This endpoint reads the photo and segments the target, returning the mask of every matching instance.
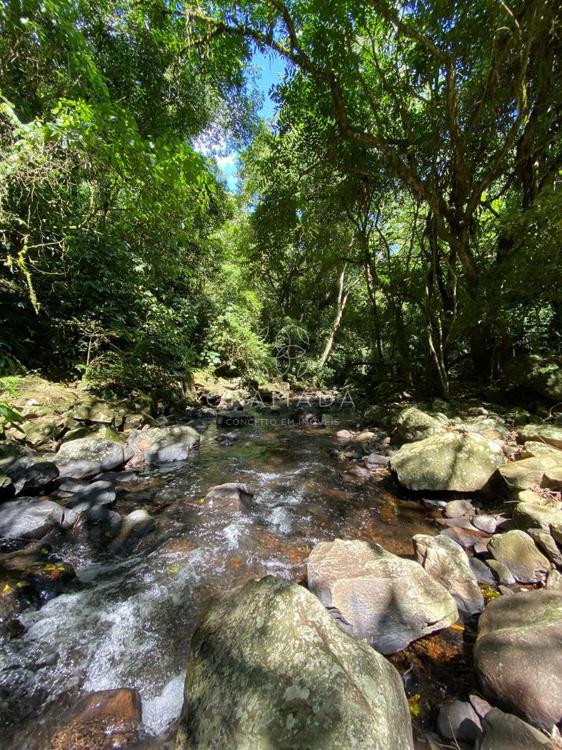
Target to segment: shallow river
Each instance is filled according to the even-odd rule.
[[[355,422],[353,415],[332,414],[325,429],[288,424],[268,418],[240,431],[240,440],[228,448],[215,442],[215,424],[199,422],[194,426],[205,431],[200,447],[187,463],[119,482],[116,508],[120,513],[143,507],[156,517],[156,527],[129,556],[119,557],[96,554],[90,544],[67,541],[58,553],[75,567],[79,583],[38,610],[23,613],[24,635],[3,643],[0,659],[0,733],[6,748],[31,749],[42,725],[53,720],[80,692],[119,687],[137,687],[142,696],[144,722],[153,734],[161,733],[180,712],[186,660],[190,639],[202,612],[214,598],[249,579],[271,574],[301,581],[305,578],[304,560],[316,542],[337,538],[371,540],[400,555],[412,555],[411,536],[417,532],[436,533],[420,502],[394,497],[389,479],[355,483],[345,476],[346,466],[329,452],[335,447],[334,432]],[[208,506],[202,500],[210,486],[234,481],[244,482],[255,490],[253,507],[242,511]]]

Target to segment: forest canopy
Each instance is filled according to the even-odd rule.
[[[447,395],[455,378],[488,380],[537,366],[561,353],[562,291],[560,8],[555,2],[423,2],[279,0],[186,3],[44,0],[4,0],[0,8],[0,375],[32,367],[66,377],[79,375],[103,390],[148,389],[185,381],[197,367],[256,383],[268,379],[327,383],[395,381]],[[272,122],[260,118],[254,61],[257,54],[282,59],[286,73],[271,92],[277,109]],[[212,154],[218,148],[240,152],[239,191],[229,191]]]

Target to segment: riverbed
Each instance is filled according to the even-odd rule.
[[[193,425],[203,434],[201,444],[187,462],[144,472],[110,474],[118,492],[115,509],[122,514],[141,507],[149,511],[156,521],[155,527],[129,554],[104,554],[86,539],[67,538],[56,554],[75,568],[77,580],[69,589],[36,610],[26,610],[19,618],[22,634],[3,643],[0,661],[0,733],[7,747],[35,750],[38,735],[60,717],[61,708],[71,704],[82,692],[121,687],[137,688],[142,696],[144,724],[152,735],[161,735],[180,714],[189,642],[203,612],[214,599],[249,580],[269,574],[306,583],[306,558],[316,543],[337,538],[369,540],[400,556],[413,556],[411,537],[417,533],[436,533],[430,513],[418,499],[400,496],[385,468],[366,477],[353,477],[352,466],[335,454],[337,430],[358,425],[354,412],[325,415],[323,425],[289,424],[282,417],[258,417],[255,424],[239,429],[239,439],[231,445],[221,445],[215,440],[218,429],[212,420],[196,420]],[[233,508],[204,502],[209,488],[228,482],[246,483],[255,493],[249,507]],[[407,690],[412,697],[415,713],[423,708],[425,696],[419,697],[408,659],[394,660],[404,673]],[[434,658],[435,663],[458,660],[458,635],[450,634],[454,641]]]

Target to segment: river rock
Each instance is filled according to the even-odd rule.
[[[83,438],[63,443],[54,458],[61,476],[79,478],[89,477],[105,471],[109,471],[122,465],[127,458],[122,444],[108,440]]]
[[[484,606],[484,600],[475,576],[471,569],[468,557],[463,548],[453,540],[446,536],[441,535],[434,537],[422,534],[413,536],[413,542],[417,560],[427,572],[453,596],[461,613],[469,616],[482,610]]]
[[[439,419],[424,412],[420,409],[414,406],[410,406],[405,409],[399,414],[395,432],[393,437],[397,443],[408,443],[422,440],[431,436],[444,432],[447,419]]]
[[[100,505],[110,505],[115,501],[116,495],[115,485],[110,480],[99,480],[92,482],[86,482],[67,478],[61,482],[58,488],[58,492],[70,496],[66,503],[68,507],[74,507],[83,503],[87,503],[91,506]]]
[[[487,550],[487,542],[490,535],[475,528],[464,528],[455,524],[455,526],[447,528],[441,534],[448,536],[464,548],[469,549],[474,548],[476,552],[478,546],[485,544]]]
[[[345,442],[349,442],[353,437],[354,433],[349,430],[345,429],[344,429],[337,431],[335,436],[338,441]]]
[[[15,488],[11,478],[5,474],[0,472],[0,501],[12,497],[15,493]]]
[[[552,468],[547,469],[544,474],[541,483],[541,487],[549,490],[558,491],[562,490],[562,466],[557,466]]]
[[[232,750],[256,750],[260,748],[296,748],[303,750],[412,750],[413,742],[409,712],[400,676],[393,666],[375,651],[341,631],[316,599],[305,589],[289,581],[268,576],[222,598],[206,613],[192,640],[185,687],[185,705],[174,750],[206,750],[211,747]]]
[[[51,734],[48,746],[48,750],[121,750],[133,747],[137,742],[141,725],[141,698],[138,690],[128,689],[98,691],[84,696],[75,707],[66,723]]]
[[[526,531],[531,537],[537,546],[551,562],[558,566],[562,566],[562,554],[555,540],[547,530],[533,528]]]
[[[0,619],[6,616],[5,608],[6,596],[12,599],[12,613],[18,612],[25,607],[31,605],[39,608],[48,601],[62,593],[68,584],[76,578],[75,571],[71,565],[47,552],[45,548],[37,549],[30,548],[4,556],[0,566]]]
[[[488,546],[488,550],[495,559],[507,566],[518,582],[525,583],[543,582],[551,566],[548,560],[537,548],[531,537],[522,530],[513,530],[492,537]]]
[[[444,515],[448,518],[454,519],[465,516],[473,516],[476,511],[470,500],[453,500],[446,503],[444,511]]]
[[[509,568],[504,563],[492,558],[485,561],[485,564],[489,567],[495,579],[500,584],[506,586],[510,586],[516,583],[515,577]]]
[[[493,534],[498,526],[506,520],[501,517],[484,514],[478,514],[472,518],[472,525],[476,528],[487,533]]]
[[[423,636],[451,625],[458,619],[457,605],[451,595],[416,562],[395,556],[378,545],[362,541],[337,541],[319,543],[312,551],[307,562],[308,587],[333,614],[340,625],[354,637],[368,640],[380,653],[389,654],[405,648],[409,643]]]
[[[234,511],[247,509],[251,503],[255,493],[248,485],[234,482],[215,486],[210,489],[205,498],[205,503],[208,507],[213,508],[226,509]]]
[[[518,430],[518,437],[520,442],[525,443],[529,441],[545,443],[559,449],[562,449],[562,427],[558,427],[554,425],[542,424],[528,424]]]
[[[153,529],[155,523],[153,517],[144,509],[138,509],[128,514],[123,520],[118,534],[109,547],[109,552],[122,554],[127,553],[133,548],[138,541]]]
[[[72,524],[82,514],[95,508],[110,505],[114,503],[116,498],[116,492],[114,487],[111,482],[102,480],[80,486],[79,482],[72,482],[67,480],[59,490],[63,487],[68,489],[75,485],[75,490],[70,498],[66,501],[67,515],[67,521]]]
[[[560,508],[560,502],[556,497],[549,493],[541,493],[531,490],[523,490],[516,493],[517,500],[522,503],[529,503],[546,507],[556,508]]]
[[[474,650],[474,664],[486,696],[494,703],[525,718],[535,724],[548,730],[562,718],[562,592],[544,589],[520,593],[496,599],[487,606],[479,620],[478,634]]]
[[[482,732],[481,718],[475,710],[471,703],[467,701],[454,700],[446,703],[441,706],[438,717],[438,728],[440,733],[444,738],[457,741],[474,743],[478,739]]]
[[[390,467],[400,484],[409,489],[414,490],[472,492],[482,490],[496,469],[504,463],[505,457],[500,445],[477,434],[465,434],[454,432],[447,432],[417,442],[405,445],[390,458]]]
[[[541,486],[545,472],[556,466],[556,461],[551,456],[545,455],[545,456],[529,458],[508,463],[502,466],[497,470],[502,483],[502,488],[508,492],[515,492]]]
[[[478,582],[489,584],[495,583],[496,579],[490,568],[486,564],[485,562],[476,557],[470,557],[469,562],[471,569],[475,576]]]
[[[110,425],[123,423],[123,413],[114,410],[107,404],[100,401],[95,400],[82,402],[72,411],[72,417],[77,421],[98,424],[103,424]]]
[[[72,528],[73,534],[78,541],[84,544],[92,545],[95,547],[106,548],[116,539],[123,525],[123,520],[118,512],[109,509],[105,506],[94,506],[94,507],[80,514]]]
[[[220,434],[215,437],[215,441],[220,444],[229,447],[239,440],[239,435],[234,432],[229,432],[225,434]]]
[[[514,715],[505,713],[494,707],[486,716],[483,721],[483,733],[474,750],[556,750],[556,746],[546,735]]]
[[[95,425],[82,425],[72,429],[64,435],[61,442],[63,443],[78,439],[86,438],[91,439],[103,439],[121,443],[124,443],[124,435],[116,431],[110,426],[101,424]]]
[[[389,461],[389,457],[387,456],[375,453],[370,453],[364,457],[364,462],[370,469],[377,468],[382,468],[387,466]]]
[[[526,441],[522,447],[520,454],[521,458],[540,457],[548,455],[562,462],[562,451],[555,447],[546,443],[533,441]]]
[[[187,425],[174,425],[165,427],[154,427],[131,433],[127,441],[126,447],[133,453],[130,465],[157,464],[186,460],[191,452],[200,442],[200,435],[194,428]]]
[[[524,530],[532,528],[540,528],[553,534],[554,537],[562,539],[562,511],[555,507],[545,506],[529,503],[519,503],[515,508],[513,514],[513,519],[517,527]]]
[[[1,460],[2,471],[12,480],[15,494],[34,495],[48,489],[59,476],[59,471],[55,463],[35,455],[25,455],[17,457],[9,458]]]
[[[21,428],[25,436],[25,442],[29,445],[37,449],[41,447],[48,447],[56,442],[62,430],[63,426],[61,420],[57,418],[43,417],[45,418],[31,419],[22,423]]]
[[[562,402],[562,361],[560,357],[552,356],[547,358],[542,355],[533,354],[517,355],[511,362],[507,362],[504,366],[507,381],[510,386],[515,384],[542,396],[550,401],[557,403]]]
[[[0,504],[0,538],[11,539],[28,539],[39,538],[51,528],[63,523],[65,515],[64,508],[52,501],[26,497],[21,497],[15,500]]]

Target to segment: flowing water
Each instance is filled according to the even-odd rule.
[[[78,583],[37,610],[27,610],[20,618],[25,629],[21,636],[4,642],[0,659],[0,733],[9,748],[31,749],[42,725],[53,721],[80,692],[132,686],[142,693],[144,723],[153,734],[161,734],[180,712],[189,642],[201,614],[213,599],[250,579],[269,574],[303,581],[307,554],[317,542],[337,538],[370,540],[400,555],[412,555],[411,536],[416,533],[435,533],[420,502],[395,497],[390,480],[377,478],[360,483],[348,480],[345,464],[332,455],[337,430],[353,424],[354,416],[334,415],[325,429],[265,420],[240,430],[240,440],[228,448],[215,442],[215,424],[195,425],[205,431],[200,447],[185,464],[116,481],[119,491],[115,508],[123,514],[135,508],[145,508],[156,518],[156,527],[127,557],[96,553],[89,543],[67,541],[57,553],[76,568]],[[211,486],[233,481],[246,483],[256,491],[251,508],[211,507],[201,500]]]

